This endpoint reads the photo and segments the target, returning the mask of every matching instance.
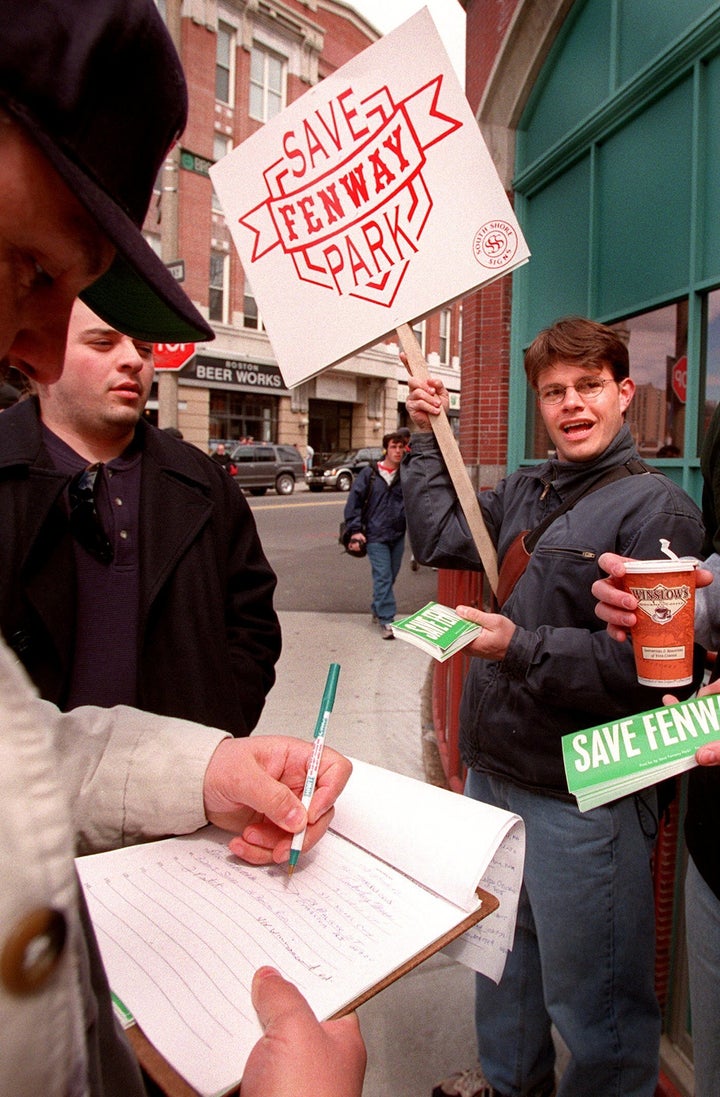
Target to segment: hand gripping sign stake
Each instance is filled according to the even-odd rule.
[[[441,409],[440,415],[430,417],[431,425],[479,554],[482,565],[493,592],[497,595],[498,581],[497,554],[484,522],[476,494],[462,459],[461,454],[445,411]],[[402,324],[397,327],[398,338],[407,358],[407,368],[410,375],[420,380],[428,378],[428,368],[416,337],[408,324]]]

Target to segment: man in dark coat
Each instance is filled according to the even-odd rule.
[[[179,716],[246,736],[256,724],[275,677],[274,667],[280,651],[280,628],[272,605],[276,579],[263,553],[252,515],[242,494],[217,464],[196,449],[148,425],[142,417],[153,377],[152,344],[120,334],[78,300],[71,317],[63,376],[53,384],[37,386],[37,397],[4,412],[0,426],[0,523],[5,531],[0,549],[0,627],[44,696],[66,709],[89,703],[107,707],[123,703],[168,716]]]
[[[393,587],[401,565],[404,548],[406,527],[404,503],[400,480],[400,465],[406,449],[405,438],[398,432],[390,432],[383,437],[383,458],[360,471],[353,484],[344,510],[348,551],[362,553],[364,547],[372,565],[373,595],[371,609],[373,621],[379,623],[382,639],[394,639],[391,625],[397,608]]]
[[[210,456],[212,460],[222,467],[231,475],[236,471],[230,456],[226,451],[225,443],[220,442]]]
[[[685,922],[693,1045],[694,1091],[696,1097],[713,1097],[720,1092],[720,904],[720,742],[710,741],[701,745],[694,757],[698,765],[688,773],[686,811],[684,830],[688,853],[684,890]],[[704,566],[696,574],[697,591],[695,605],[695,640],[709,651],[716,652],[720,646],[720,408],[716,408],[704,437],[701,452],[701,469],[703,476],[702,507],[706,536],[703,548]],[[637,599],[623,588],[624,558],[608,552],[599,558],[599,565],[614,577],[593,583],[592,592],[600,601],[596,609],[597,616],[608,622],[611,635],[623,644],[636,621],[638,609]],[[720,692],[720,661],[716,659],[707,685],[699,691],[699,696]]]
[[[351,768],[349,762],[327,747],[308,818],[294,790],[314,748],[310,742],[276,735],[237,740],[216,729],[120,706],[111,709],[81,708],[67,715],[37,697],[19,663],[0,635],[0,1035],[0,1092],[18,1097],[138,1097],[145,1092],[132,1051],[114,1019],[109,988],[73,865],[79,832],[91,830],[96,849],[174,833],[190,833],[211,822],[233,832],[232,853],[258,864],[277,863],[307,821],[306,848],[318,841]],[[36,381],[48,384],[62,372],[63,345],[72,301],[81,292],[113,323],[117,311],[138,337],[174,341],[212,339],[212,331],[141,235],[159,169],[184,128],[188,98],[179,59],[153,0],[41,0],[0,0],[0,352]],[[296,989],[266,967],[252,981],[252,1002],[266,1034],[250,1055],[243,1079],[244,1097],[306,1091],[350,1097],[360,1094],[366,1054],[354,1016],[320,1025]],[[27,516],[19,502],[10,517],[22,524]],[[10,527],[4,514],[0,543],[4,544]]]

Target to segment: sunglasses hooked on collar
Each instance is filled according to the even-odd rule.
[[[102,463],[96,463],[84,469],[72,478],[68,490],[70,529],[77,542],[98,561],[108,565],[113,559],[114,554],[112,544],[105,531],[97,509],[96,498]]]

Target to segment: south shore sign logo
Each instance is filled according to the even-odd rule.
[[[391,334],[399,324],[411,322],[520,265],[529,254],[482,137],[427,8],[307,92],[209,171],[287,386],[295,385]]]

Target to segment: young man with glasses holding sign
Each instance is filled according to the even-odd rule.
[[[506,582],[502,607],[496,614],[459,606],[461,614],[484,628],[467,651],[474,656],[464,686],[460,717],[461,754],[468,767],[466,794],[518,813],[526,821],[527,855],[514,944],[499,986],[478,975],[476,1022],[481,1069],[461,1073],[437,1087],[435,1093],[487,1097],[548,1097],[556,1091],[553,1025],[569,1049],[569,1060],[557,1087],[558,1097],[621,1094],[625,1097],[654,1097],[658,1071],[660,1013],[654,991],[654,910],[650,861],[657,824],[656,798],[651,790],[581,814],[567,790],[561,752],[562,735],[656,707],[658,691],[638,684],[632,651],[612,641],[595,615],[591,587],[602,551],[654,559],[664,538],[678,555],[698,555],[703,534],[700,512],[689,497],[666,477],[646,472],[624,417],[634,395],[627,346],[613,329],[583,318],[570,316],[540,333],[525,353],[525,371],[555,451],[547,461],[520,469],[478,497],[485,523],[497,549],[502,584],[522,534],[531,551],[514,570],[515,583]],[[440,567],[480,569],[480,561],[432,433],[413,433],[413,447],[402,468],[406,513],[413,552],[421,563]],[[441,381],[411,382],[407,409],[421,432],[448,398]]]

